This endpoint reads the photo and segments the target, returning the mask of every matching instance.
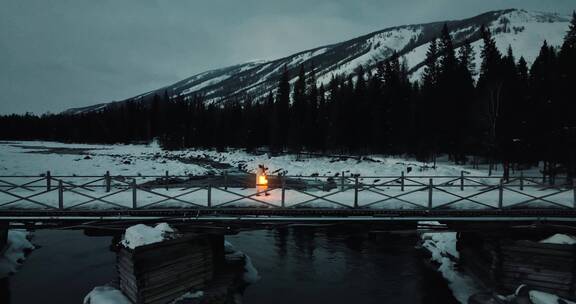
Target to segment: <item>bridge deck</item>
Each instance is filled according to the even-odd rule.
[[[86,218],[143,218],[176,217],[201,220],[217,220],[239,218],[246,220],[314,219],[319,220],[335,219],[348,220],[406,220],[411,218],[428,219],[450,218],[469,219],[505,218],[566,220],[576,217],[576,188],[573,183],[558,185],[550,185],[534,177],[516,177],[505,181],[501,177],[479,176],[467,176],[463,173],[459,176],[431,176],[323,177],[283,176],[276,178],[277,183],[267,190],[269,194],[257,193],[252,185],[230,184],[225,176],[217,183],[213,177],[167,176],[52,176],[0,176],[0,220],[15,219],[21,220],[36,219],[40,220]]]

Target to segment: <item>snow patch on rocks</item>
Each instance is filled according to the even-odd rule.
[[[6,247],[2,253],[2,248],[0,248],[0,269],[0,279],[16,272],[26,258],[26,253],[36,248],[29,240],[30,235],[27,231],[21,230],[9,230]]]
[[[569,301],[561,298],[555,295],[539,291],[533,290],[529,292],[529,296],[530,300],[533,304],[576,304],[575,302]]]
[[[132,302],[119,290],[115,288],[108,286],[97,286],[85,297],[83,303],[86,304],[132,304]]]
[[[255,283],[260,280],[260,276],[257,270],[253,264],[250,257],[244,253],[238,250],[229,242],[225,240],[224,244],[225,250],[225,258],[228,260],[234,260],[242,258],[244,259],[244,272],[243,279],[245,283],[251,284]]]
[[[178,298],[171,302],[171,303],[175,304],[181,301],[188,300],[196,299],[200,298],[204,296],[204,292],[202,291],[198,291],[194,292],[188,292],[184,294]]]
[[[545,239],[540,241],[540,243],[553,244],[573,245],[576,244],[576,237],[570,235],[562,234],[556,234],[554,235],[549,237]]]
[[[153,227],[142,224],[135,225],[130,227],[126,229],[124,236],[121,242],[122,245],[127,248],[134,249],[137,247],[151,244],[161,242],[165,240],[174,238],[176,236],[176,232],[171,226],[166,223],[160,223]]]
[[[468,303],[468,299],[474,294],[480,291],[480,289],[471,277],[457,270],[457,262],[459,254],[456,248],[456,233],[452,232],[442,232],[434,233],[428,232],[421,234],[421,246],[431,253],[431,259],[439,265],[438,270],[447,281],[454,296],[460,303]]]

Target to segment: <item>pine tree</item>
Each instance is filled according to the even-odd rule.
[[[470,39],[466,39],[461,47],[460,47],[458,55],[458,61],[462,71],[468,71],[471,77],[476,74],[476,64],[474,60],[475,58],[475,52],[473,48],[470,43]]]
[[[457,61],[455,51],[450,33],[448,29],[447,24],[444,24],[441,32],[440,41],[438,49],[440,56],[441,54],[440,67],[440,77],[450,79],[455,76],[454,75],[457,68]]]
[[[496,46],[496,43],[489,30],[483,24],[480,29],[481,37],[483,41],[483,47],[481,52],[481,56],[482,60],[480,72],[480,76],[479,83],[487,82],[491,84],[495,82],[500,82],[498,75],[502,56]]]
[[[289,142],[289,147],[295,151],[301,151],[304,140],[306,137],[306,128],[302,122],[306,119],[307,106],[306,93],[306,74],[304,64],[301,64],[299,70],[298,77],[294,84],[292,96],[293,103],[290,117]]]
[[[273,131],[270,139],[273,149],[279,149],[281,150],[286,147],[288,140],[288,134],[290,119],[290,85],[289,81],[290,79],[287,65],[284,65],[279,81],[278,86],[275,107],[275,115],[271,115],[271,123]]]
[[[311,63],[310,71],[307,78],[306,91],[306,111],[304,119],[304,128],[305,144],[308,149],[317,149],[320,138],[318,124],[318,98],[319,93],[316,81],[315,67]]]
[[[435,87],[438,81],[439,71],[437,59],[438,53],[437,42],[434,38],[430,43],[426,54],[425,65],[424,71],[422,77],[422,86],[427,89]]]

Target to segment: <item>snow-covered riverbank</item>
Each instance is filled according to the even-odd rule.
[[[18,271],[19,267],[21,267],[28,253],[35,249],[35,247],[29,239],[31,236],[27,231],[21,230],[9,230],[8,233],[7,243],[5,248],[0,248],[0,279],[13,274]]]

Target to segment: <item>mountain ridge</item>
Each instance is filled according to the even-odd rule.
[[[438,36],[443,25],[447,24],[457,46],[466,39],[470,39],[476,52],[475,62],[478,69],[480,61],[480,44],[478,31],[481,25],[487,25],[493,33],[500,50],[504,51],[507,44],[511,46],[517,58],[523,55],[530,64],[534,58],[545,38],[552,45],[559,45],[568,27],[569,17],[554,13],[526,11],[517,9],[507,9],[486,12],[466,19],[394,26],[379,30],[337,43],[317,47],[273,60],[253,61],[207,71],[192,76],[172,84],[124,100],[65,110],[64,114],[77,114],[100,110],[130,101],[151,102],[154,95],[167,93],[171,98],[179,97],[186,100],[198,95],[203,95],[207,103],[219,103],[231,100],[241,100],[249,96],[258,100],[274,90],[282,68],[286,66],[293,82],[301,64],[314,65],[318,84],[327,84],[333,76],[350,74],[360,65],[372,70],[376,63],[387,58],[395,52],[405,59],[413,80],[418,80],[421,72],[421,68],[429,42]]]

